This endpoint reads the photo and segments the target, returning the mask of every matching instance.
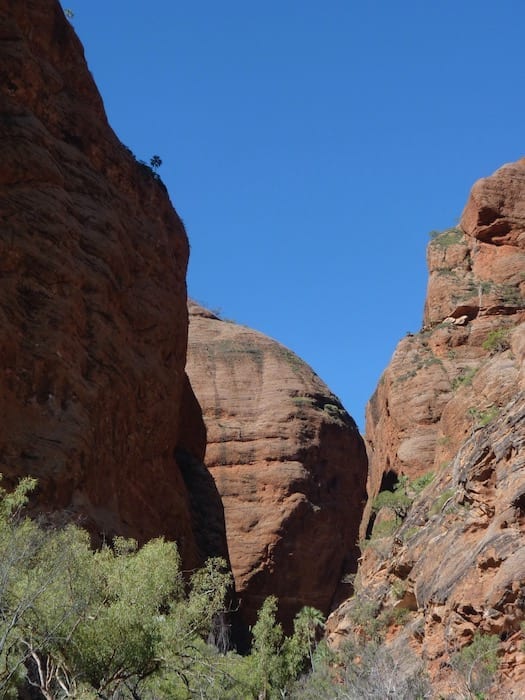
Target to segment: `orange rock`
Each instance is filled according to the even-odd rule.
[[[366,437],[370,447],[369,495],[374,498],[386,473],[416,477],[428,471],[438,469],[453,456],[474,426],[513,397],[522,366],[514,352],[498,354],[497,349],[524,347],[522,325],[525,317],[525,160],[499,169],[492,177],[481,180],[474,186],[459,227],[436,236],[428,246],[429,279],[422,331],[401,341],[367,409]],[[369,516],[367,511],[361,531],[362,536]]]
[[[475,632],[498,635],[500,642],[498,653],[499,667],[490,698],[517,697],[512,690],[523,687],[525,673],[522,655],[525,600],[525,289],[525,161],[504,167],[475,185],[459,227],[435,238],[428,247],[429,277],[423,331],[401,340],[368,406],[366,437],[369,449],[368,503],[361,527],[361,537],[372,537],[361,558],[358,573],[359,591],[377,611],[390,609],[394,591],[412,599],[411,621],[402,631],[390,627],[386,642],[394,647],[410,635],[431,676],[436,696],[465,691],[449,665],[457,651],[472,641]],[[370,504],[380,490],[393,489],[402,474],[412,479],[433,471],[435,479],[419,494],[405,486],[413,501],[393,535],[380,537],[384,507],[374,523]],[[355,599],[344,603],[329,617],[330,640],[340,640],[348,631]]]
[[[184,370],[187,338],[186,273],[188,245],[184,228],[161,182],[120,143],[108,124],[100,96],[84,61],[82,47],[56,0],[35,0],[30,3],[0,0],[2,135],[0,274],[0,416],[0,465],[9,482],[29,473],[38,478],[39,504],[49,510],[61,510],[107,536],[119,533],[144,540],[160,533],[178,540],[187,565],[200,561],[191,519],[191,508],[186,486],[175,457],[176,448],[189,443],[196,458],[204,453],[204,434],[181,435],[180,416],[186,416],[186,425],[199,425],[199,405],[188,406]],[[216,492],[213,508],[220,508]]]
[[[195,304],[190,304],[190,327],[187,370],[204,415],[207,431],[206,464],[212,474],[224,504],[228,544],[236,586],[249,622],[253,622],[257,610],[268,594],[279,596],[281,618],[287,623],[304,604],[327,612],[342,575],[356,567],[356,538],[365,494],[366,460],[364,445],[355,424],[336,398],[306,364],[279,343],[251,329],[221,320]]]

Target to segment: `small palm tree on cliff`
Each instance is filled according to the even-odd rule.
[[[150,166],[156,171],[162,164],[162,159],[157,155],[153,155],[150,160]]]

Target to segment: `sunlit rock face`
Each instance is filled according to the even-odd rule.
[[[525,159],[502,167],[492,176],[478,181],[473,187],[459,226],[435,236],[428,246],[429,281],[422,330],[418,333],[410,334],[400,342],[367,408],[366,437],[370,447],[369,493],[373,498],[378,492],[386,472],[416,477],[449,461],[472,430],[476,411],[483,413],[493,406],[502,406],[514,396],[518,383],[523,380],[519,359],[514,352],[496,352],[520,343],[525,310]]]
[[[428,247],[429,282],[422,330],[401,340],[368,406],[366,438],[369,450],[368,503],[361,526],[363,552],[358,575],[358,596],[339,607],[329,620],[330,641],[337,646],[355,626],[355,606],[364,594],[378,612],[406,608],[409,612],[406,624],[391,623],[386,635],[393,650],[410,647],[424,660],[438,696],[461,691],[449,664],[454,653],[472,641],[475,632],[499,635],[499,667],[490,697],[506,699],[525,684],[524,631],[525,567],[525,159],[503,167],[474,185],[458,227],[434,236]],[[380,491],[394,491],[400,488],[413,503],[396,511],[385,506],[373,514],[371,504]],[[413,480],[432,473],[434,479],[420,493],[413,490]],[[385,525],[394,524],[388,535]]]
[[[363,443],[355,424],[336,398],[313,371],[293,353],[275,341],[249,328],[221,320],[196,304],[190,304],[190,326],[187,370],[204,415],[208,439],[205,462],[214,478],[224,506],[229,550],[237,589],[247,620],[252,623],[264,598],[271,594],[279,597],[281,619],[287,623],[303,605],[311,605],[327,612],[342,574],[356,567],[356,539],[365,495],[366,457]]]

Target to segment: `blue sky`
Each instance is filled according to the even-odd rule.
[[[274,337],[304,358],[340,398],[362,429],[365,405],[401,336],[420,329],[427,277],[424,255],[429,231],[456,224],[473,182],[525,154],[522,119],[525,114],[523,40],[525,5],[521,0],[362,1],[346,0],[237,0],[181,2],[174,0],[65,0],[62,4],[75,12],[72,22],[85,47],[87,61],[103,97],[110,122],[121,140],[142,160],[159,153],[163,161],[160,174],[187,229],[192,250],[188,278],[189,295],[230,318]]]

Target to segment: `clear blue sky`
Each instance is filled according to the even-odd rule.
[[[364,408],[400,337],[420,327],[427,279],[425,253],[429,231],[456,224],[474,180],[525,154],[524,129],[525,110],[523,40],[525,4],[522,0],[357,1],[353,0],[198,0],[194,2],[125,0],[63,0],[75,14],[73,24],[83,42],[88,63],[101,92],[111,124],[122,141],[142,160],[159,153],[164,162],[159,172],[187,228],[191,246],[188,294],[228,317],[278,339],[305,359],[334,391],[363,429]]]

